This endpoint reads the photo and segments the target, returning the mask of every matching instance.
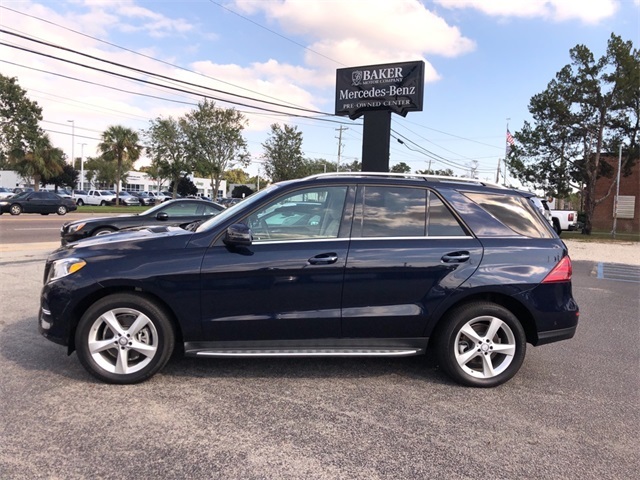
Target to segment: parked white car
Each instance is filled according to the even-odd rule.
[[[14,195],[14,194],[13,190],[4,187],[0,187],[0,199],[5,199],[10,197]]]

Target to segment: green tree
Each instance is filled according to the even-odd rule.
[[[176,198],[175,191],[178,195],[185,196],[194,196],[198,193],[198,189],[191,179],[185,176],[183,176],[178,179],[177,184],[173,179],[169,185],[170,190],[174,192],[174,198]]]
[[[239,185],[235,187],[231,193],[231,197],[234,198],[245,198],[254,193],[252,189],[245,185]]]
[[[263,188],[267,186],[269,184],[269,180],[259,175],[255,175],[257,176],[250,177],[246,183],[251,184],[256,186],[256,191],[258,191]]]
[[[242,169],[237,168],[228,170],[224,173],[222,177],[227,183],[227,185],[232,184],[244,184],[249,183],[249,175]]]
[[[40,184],[44,186],[50,184],[54,186],[57,193],[58,188],[63,188],[67,187],[73,189],[77,187],[80,172],[70,165],[63,162],[62,171],[58,175],[50,176],[43,176]]]
[[[147,152],[152,161],[152,167],[157,170],[157,175],[171,180],[173,198],[177,197],[180,180],[193,171],[194,165],[189,152],[186,122],[184,119],[177,120],[172,117],[164,118],[158,118],[150,122],[150,127],[144,133],[147,143]]]
[[[340,165],[339,169],[340,171],[351,172],[361,172],[362,170],[362,162],[358,161],[359,160],[355,160],[350,163],[342,165]],[[335,168],[333,168],[332,171],[335,171]]]
[[[411,167],[404,162],[399,162],[401,163],[396,164],[391,167],[389,171],[393,173],[410,173],[411,171]]]
[[[246,148],[247,144],[242,134],[247,122],[244,116],[234,109],[215,108],[215,102],[204,100],[197,108],[186,115],[185,122],[185,129],[189,143],[189,152],[195,163],[195,171],[204,177],[210,178],[213,191],[218,192],[221,181],[225,172],[237,165],[247,166],[250,158]]]
[[[13,168],[25,179],[31,179],[35,190],[39,189],[42,178],[53,177],[63,172],[64,160],[65,156],[62,150],[53,146],[48,135],[44,134],[33,142],[30,150],[23,154],[18,150],[14,150],[14,155],[12,162]]]
[[[553,196],[566,197],[576,188],[584,188],[585,227],[582,232],[590,235],[592,218],[595,207],[610,195],[615,184],[611,168],[601,160],[602,156],[618,151],[618,147],[623,144],[623,174],[627,174],[638,157],[638,141],[640,105],[640,56],[631,41],[626,42],[613,33],[609,39],[605,55],[596,60],[590,50],[582,44],[570,50],[571,63],[561,69],[543,92],[532,97],[529,107],[534,123],[525,122],[522,130],[513,134],[516,140],[509,163],[509,171],[522,182]],[[596,198],[595,189],[597,179],[610,177],[608,192],[600,198]]]
[[[158,191],[162,190],[162,185],[164,184],[165,180],[169,180],[166,174],[158,163],[152,160],[151,164],[147,166],[140,167],[139,171],[146,173],[152,180],[156,183]]]
[[[263,156],[265,173],[274,182],[276,182],[298,178],[305,176],[306,172],[306,166],[302,151],[302,132],[298,131],[296,126],[292,127],[286,124],[282,127],[278,124],[272,124],[268,139],[262,144],[264,151]]]
[[[123,166],[132,168],[134,163],[140,156],[142,149],[139,140],[138,134],[132,129],[118,125],[114,125],[107,128],[101,135],[101,141],[98,145],[98,149],[104,159],[111,162],[116,161],[116,204],[119,204],[119,199],[121,184],[123,180]]]
[[[335,163],[328,162],[321,158],[315,159],[311,159],[305,158],[303,161],[303,166],[300,172],[301,177],[335,171],[336,165]]]
[[[25,90],[20,87],[16,78],[10,78],[0,74],[0,168],[6,168],[11,166],[11,162],[17,158],[23,158],[28,152],[32,152],[38,148],[36,142],[40,141],[44,134],[38,124],[42,117],[42,109],[37,103],[28,99]]]
[[[116,183],[117,177],[117,167],[114,162],[106,160],[102,157],[88,157],[85,162],[85,175],[89,186],[86,186],[86,189],[97,188],[102,185],[109,189]]]

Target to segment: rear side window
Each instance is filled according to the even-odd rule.
[[[469,192],[463,194],[472,200],[506,226],[517,234],[532,238],[551,238],[552,235],[548,226],[542,223],[542,219],[533,211],[533,208],[525,198],[520,196],[489,193]]]
[[[465,232],[453,215],[438,197],[427,189],[402,187],[376,186],[367,185],[360,188],[357,201],[359,214],[353,226],[352,237],[413,237],[436,236],[466,236]]]

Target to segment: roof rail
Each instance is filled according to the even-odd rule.
[[[436,175],[404,173],[382,172],[329,172],[312,175],[305,178],[309,179],[345,176],[366,177],[389,177],[415,179],[422,179],[426,181],[437,181],[445,183],[463,183],[474,184],[499,188],[507,188],[501,185],[476,179],[464,177],[459,177]]]

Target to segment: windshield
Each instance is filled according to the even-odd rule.
[[[280,188],[274,184],[252,195],[247,199],[228,208],[214,217],[209,219],[198,226],[196,232],[201,232],[206,231],[225,221],[242,209],[250,210],[253,204],[261,201],[262,197],[275,189]]]
[[[149,215],[153,215],[158,211],[162,209],[166,209],[168,204],[169,203],[160,203],[150,208],[139,214],[137,215],[142,215],[146,216]]]

